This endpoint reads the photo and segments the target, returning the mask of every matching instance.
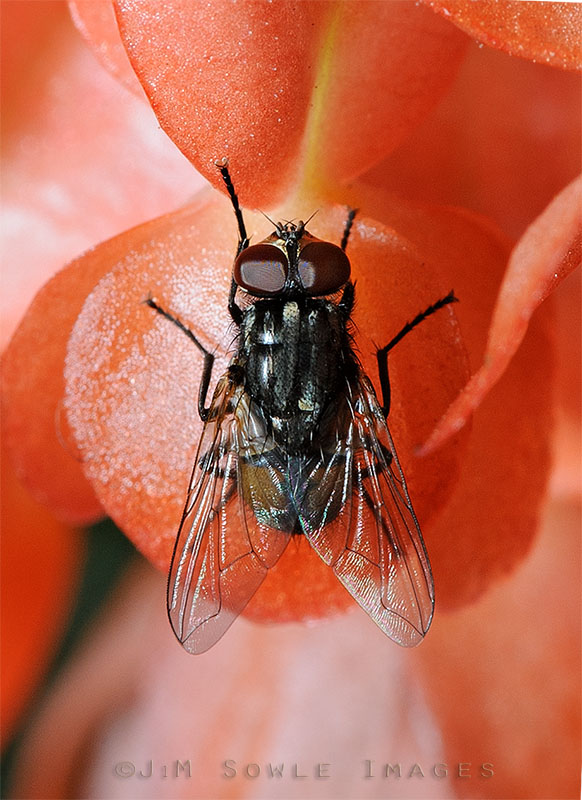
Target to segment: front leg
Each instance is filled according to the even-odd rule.
[[[221,175],[231,201],[237,222],[239,235],[236,257],[249,246],[249,239],[244,221],[237,194],[234,187],[228,168],[228,159],[225,158],[215,163]],[[243,312],[235,301],[237,286],[233,278],[232,279],[228,305],[229,312],[235,324],[240,327]]]
[[[242,321],[243,313],[242,309],[237,305],[235,299],[238,286],[233,277],[231,280],[231,286],[229,294],[228,306],[228,310],[236,326],[239,327]]]
[[[205,407],[206,398],[211,378],[212,370],[214,362],[214,355],[205,348],[190,329],[180,320],[168,312],[159,305],[155,299],[150,297],[143,302],[159,314],[174,324],[190,338],[202,354],[204,359],[202,375],[199,388],[198,401],[198,409],[201,420],[205,423],[208,418],[210,408]]]

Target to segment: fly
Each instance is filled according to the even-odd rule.
[[[145,303],[185,332],[204,357],[197,407],[204,425],[174,551],[168,580],[167,607],[172,629],[187,652],[203,653],[216,643],[247,604],[294,535],[303,535],[357,602],[386,635],[402,646],[417,646],[430,628],[434,607],[434,585],[428,556],[386,420],[390,405],[388,354],[397,343],[424,319],[457,299],[452,292],[417,315],[377,355],[382,399],[380,403],[352,348],[349,329],[355,294],[346,250],[356,211],[349,210],[339,246],[310,235],[303,222],[280,222],[264,241],[251,245],[226,161],[217,163],[236,214],[239,236],[228,303],[229,313],[238,332],[236,352],[206,406],[214,359],[193,333],[152,298]]]

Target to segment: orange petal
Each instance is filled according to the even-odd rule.
[[[457,613],[437,618],[427,639],[411,656],[421,664],[425,695],[439,722],[442,761],[456,765],[458,761],[470,763],[473,780],[455,780],[460,796],[496,798],[577,798],[580,787],[580,724],[579,707],[580,685],[580,502],[575,505],[550,505],[545,514],[541,534],[530,557],[514,575],[477,603]],[[486,779],[479,777],[481,763],[492,763],[493,776],[488,769]],[[543,764],[560,764],[557,770],[538,769]]]
[[[149,293],[193,330],[209,348],[221,339],[227,348],[232,338],[226,306],[236,231],[228,202],[209,195],[205,202],[134,231],[136,238],[129,244],[124,258],[90,295],[71,337],[67,367],[67,404],[69,419],[84,457],[86,471],[108,512],[152,561],[167,570],[201,430],[196,401],[201,367],[200,353],[180,330],[142,304]],[[420,520],[429,520],[446,501],[458,472],[462,448],[456,443],[425,460],[414,459],[413,452],[467,374],[467,365],[452,313],[448,308],[415,331],[400,347],[390,364],[395,386],[391,426]],[[374,351],[370,339],[387,342],[407,320],[447,292],[396,233],[363,218],[356,224],[350,243],[350,255],[358,286],[358,304],[355,316],[364,367],[375,377]],[[314,616],[338,607],[320,573],[326,570],[318,558],[303,573],[303,585],[313,586],[313,592],[303,590],[294,578],[297,562],[292,551],[273,571],[273,595],[284,583],[287,600],[274,604],[273,617],[284,605],[296,618]],[[344,208],[322,209],[309,228],[322,237],[340,240],[346,212]],[[247,215],[247,224],[256,241],[270,231],[271,225],[259,215]],[[345,590],[336,582],[334,590],[345,598]],[[264,598],[263,610],[273,602]]]
[[[83,473],[74,445],[68,442],[61,407],[64,390],[63,374],[67,340],[87,294],[103,274],[104,268],[100,257],[103,249],[107,250],[108,245],[102,245],[58,274],[38,293],[2,356],[2,393],[3,427],[7,448],[18,475],[37,500],[48,506],[57,517],[76,524],[88,523],[102,516],[101,507]]]
[[[106,0],[96,3],[89,3],[82,0],[69,0],[69,6],[73,20],[77,28],[98,57],[104,67],[130,90],[139,97],[143,97],[143,90],[128,59],[127,53],[121,41],[113,4]]]
[[[531,548],[538,526],[540,512],[551,464],[553,354],[546,315],[541,313],[531,322],[528,334],[505,374],[472,418],[469,446],[463,460],[463,469],[451,498],[425,536],[431,557],[437,594],[437,610],[457,608],[473,600],[517,567]],[[420,247],[425,249],[427,240],[438,241],[439,259],[460,299],[457,312],[472,364],[480,362],[486,342],[489,322],[508,257],[508,243],[487,221],[463,211],[429,210],[430,224],[417,223],[425,230],[418,237]]]
[[[538,528],[540,511],[551,466],[551,440],[553,417],[552,373],[553,355],[546,319],[535,319],[520,350],[499,382],[475,414],[472,421],[470,447],[463,464],[463,473],[452,497],[427,537],[438,593],[437,600],[440,609],[458,608],[478,597],[518,566],[530,549]]]
[[[529,333],[506,373],[472,418],[467,450],[462,456],[462,470],[453,492],[441,512],[423,529],[435,579],[437,609],[454,608],[471,601],[519,564],[529,550],[536,534],[540,510],[551,463],[553,356],[546,315],[542,309],[531,321]],[[409,206],[401,199],[360,185],[355,187],[352,200],[393,226],[414,241],[421,259],[441,273],[443,282],[454,289],[460,300],[455,309],[472,366],[482,362],[489,324],[510,251],[510,243],[489,221],[464,210]]]
[[[306,135],[306,182],[320,191],[335,184],[353,179],[396,148],[439,101],[454,79],[469,40],[452,26],[444,22],[418,4],[397,2],[377,2],[336,2],[326,26],[319,59],[317,83],[313,90],[313,106]]]
[[[309,93],[314,80],[318,46],[328,12],[326,3],[269,3],[244,0],[235,4],[219,0],[206,4],[180,0],[167,5],[146,1],[136,3],[119,0],[116,5],[120,30],[131,61],[164,130],[201,173],[218,186],[221,182],[213,162],[227,156],[230,160],[233,178],[244,204],[273,206],[293,181],[309,108]]]
[[[19,483],[11,469],[3,448],[2,467],[2,556],[1,562],[2,632],[4,644],[2,651],[2,745],[6,744],[19,717],[54,653],[58,637],[62,632],[72,601],[83,552],[82,541],[76,532],[58,522],[43,508],[35,503]]]
[[[0,342],[3,347],[37,291],[63,265],[94,244],[182,203],[203,181],[160,129],[148,103],[132,96],[103,70],[76,31],[63,2],[2,2],[2,15],[3,239],[2,290],[0,294]],[[85,3],[95,8],[102,3]]]
[[[178,316],[199,335],[203,343],[212,351],[226,335],[228,346],[230,321],[226,305],[233,254],[236,250],[236,230],[231,209],[216,192],[202,192],[193,205],[138,227],[100,246],[98,254],[102,270],[107,273],[86,301],[69,343],[66,373],[66,402],[68,418],[84,460],[84,468],[108,513],[154,563],[167,569],[182,510],[201,427],[196,407],[202,358],[190,340],[173,325],[155,314],[144,302],[151,295]],[[210,199],[224,204],[218,214]],[[226,363],[219,358],[217,371]]]
[[[507,235],[517,239],[531,222],[579,172],[582,111],[579,75],[508,56],[502,52],[473,44],[468,49],[457,79],[443,100],[425,122],[388,158],[368,171],[360,180],[381,189],[387,187],[417,203],[461,206],[483,214],[496,222]]]
[[[39,4],[21,2],[2,4],[1,48],[0,63],[3,78],[1,88],[2,111],[1,126],[3,145],[5,149],[15,129],[36,112],[30,101],[31,90],[38,92],[38,82],[46,71],[54,67],[56,62],[55,53],[70,23],[65,2],[56,2]]]
[[[551,496],[563,500],[567,499],[573,501],[580,497],[581,487],[580,465],[582,461],[581,447],[582,443],[582,376],[581,372],[582,358],[582,338],[572,335],[572,331],[582,331],[582,271],[577,271],[562,283],[551,296],[550,301],[556,328],[557,361],[556,368],[556,392],[558,405],[556,411],[556,430],[554,442],[554,462],[551,485]]]
[[[582,8],[578,2],[537,2],[525,3],[520,0],[478,0],[422,0],[430,6],[483,44],[505,51],[511,55],[529,59],[565,69],[580,69],[582,65],[579,34],[582,27]]]
[[[522,341],[533,313],[559,283],[582,262],[582,179],[578,179],[563,190],[525,233],[512,252],[493,316],[483,365],[473,376],[463,391],[448,410],[425,444],[423,452],[428,453],[445,441],[448,436],[460,429],[503,374]]]
[[[220,187],[213,161],[228,156],[234,179],[244,205],[272,207],[298,182],[319,186],[348,180],[391,151],[435,104],[452,80],[468,39],[425,9],[411,3],[339,2],[266,3],[246,0],[233,4],[218,0],[208,5],[183,1],[161,9],[158,3],[116,2],[121,33],[132,62],[164,130],[204,176]]]

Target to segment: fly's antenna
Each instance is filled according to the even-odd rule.
[[[277,228],[277,223],[272,220],[265,212],[261,211],[259,212],[272,224],[274,228]]]
[[[248,246],[249,241],[242,213],[234,186],[228,170],[228,160],[226,157],[214,163],[220,172],[231,201],[237,221],[239,233],[239,237],[238,254]]]
[[[305,227],[306,227],[319,211],[319,209],[316,209],[303,224],[304,226]]]

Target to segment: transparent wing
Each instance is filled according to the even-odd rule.
[[[178,639],[190,653],[202,653],[216,643],[244,608],[284,549],[290,537],[286,528],[273,530],[268,512],[288,514],[281,473],[273,466],[270,471],[251,464],[261,460],[271,444],[264,432],[266,428],[259,412],[252,407],[242,387],[234,385],[227,373],[217,386],[199,446],[185,509],[176,541],[168,581],[167,607],[171,624]]]
[[[300,524],[310,543],[360,605],[386,634],[400,645],[413,646],[421,642],[431,623],[434,606],[434,586],[428,557],[391,436],[369,380],[363,374],[354,386],[348,387],[336,417],[335,427],[327,439],[334,442],[334,449],[322,450],[318,464],[304,494],[299,512]]]

